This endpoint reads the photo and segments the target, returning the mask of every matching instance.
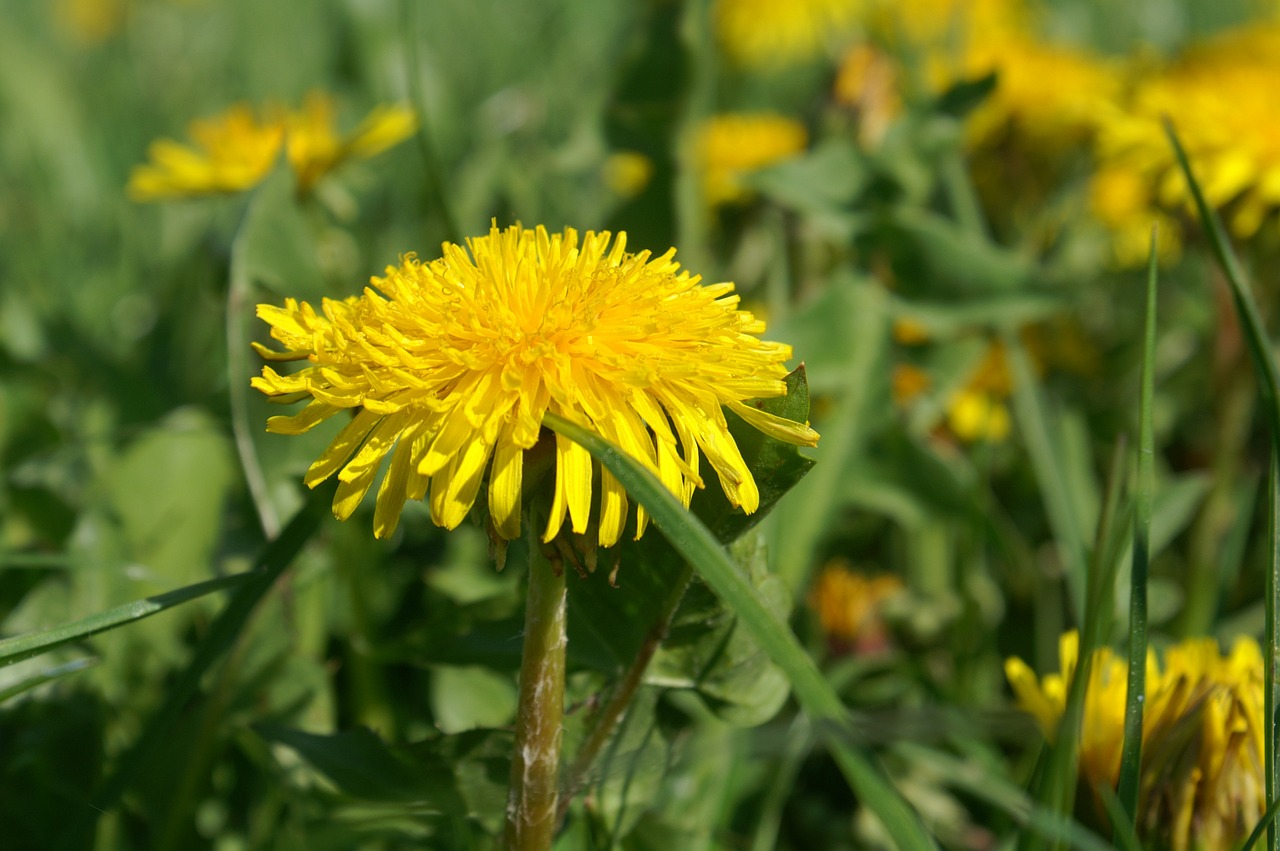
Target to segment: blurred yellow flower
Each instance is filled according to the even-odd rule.
[[[760,67],[780,66],[819,55],[831,40],[840,36],[852,26],[868,0],[791,0],[787,2],[772,0],[717,0],[714,7],[714,25],[719,42],[734,61],[744,65]]]
[[[166,138],[153,142],[148,151],[150,163],[134,167],[129,181],[127,193],[135,201],[157,201],[198,195],[244,191],[258,184],[270,173],[278,159],[284,136],[284,127],[276,117],[260,117],[246,104],[237,104],[220,115],[191,122],[188,132],[194,143],[191,147]]]
[[[1256,641],[1238,638],[1228,656],[1222,655],[1214,639],[1189,639],[1167,650],[1162,668],[1153,651],[1148,651],[1143,734],[1143,770],[1141,778],[1138,829],[1146,847],[1166,847],[1176,851],[1227,851],[1238,846],[1265,811],[1262,753],[1263,660]],[[1089,788],[1114,787],[1118,779],[1127,683],[1127,662],[1105,647],[1095,652],[1086,691],[1079,749],[1079,776]],[[1037,677],[1020,658],[1006,660],[1006,674],[1020,706],[1035,717],[1047,739],[1054,740],[1065,707],[1067,689],[1079,657],[1078,635],[1066,633],[1060,641],[1060,673]]]
[[[1005,401],[1012,392],[1012,379],[1003,346],[999,343],[992,343],[963,386],[951,394],[946,405],[947,426],[955,436],[967,442],[1001,442],[1009,436],[1011,429],[1011,418]]]
[[[563,232],[494,226],[486,236],[443,246],[443,257],[423,264],[410,254],[356,298],[324,301],[320,315],[308,303],[287,299],[284,308],[261,304],[257,310],[285,351],[254,347],[266,360],[308,360],[303,370],[283,376],[268,366],[252,386],[280,402],[311,401],[299,414],[269,418],[268,431],[297,435],[344,410],[355,414],[304,477],[310,487],[338,474],[334,513],[345,520],[365,497],[384,458],[391,457],[377,496],[374,535],[385,538],[395,529],[405,501],[427,497],[434,522],[451,529],[465,519],[488,471],[488,509],[497,534],[511,540],[520,534],[523,458],[542,438],[542,417],[548,411],[584,424],[644,464],[686,505],[702,482],[698,451],[706,455],[729,501],[750,514],[759,506],[759,490],[727,427],[723,406],[763,433],[794,444],[816,445],[816,431],[751,406],[750,399],[783,396],[789,346],[761,341],[764,323],[740,309],[731,283],[700,286],[700,277],[680,270],[672,249],[660,256],[626,253],[626,234]],[[568,516],[573,533],[589,531],[594,472],[588,451],[566,439],[555,437],[556,477],[543,539],[556,537]],[[607,470],[599,471],[598,541],[607,547],[619,540],[628,515],[626,492]],[[636,537],[646,528],[645,512],[637,508]]]
[[[615,194],[623,198],[631,198],[643,192],[652,177],[653,163],[649,157],[636,151],[617,151],[607,157],[602,168],[602,176],[607,187]]]
[[[1161,125],[1166,114],[1173,121],[1210,205],[1222,211],[1233,233],[1242,240],[1252,237],[1280,204],[1280,108],[1275,81],[1280,77],[1280,25],[1259,25],[1232,31],[1198,47],[1177,62],[1139,81],[1130,97],[1101,112],[1097,154],[1104,170],[1129,169],[1151,185],[1154,200],[1168,211],[1187,209],[1191,197]]]
[[[166,139],[153,142],[148,151],[150,163],[133,168],[128,187],[128,196],[137,201],[159,201],[193,196],[245,191],[259,184],[275,167],[282,149],[295,173],[299,193],[307,193],[319,178],[349,159],[372,157],[410,137],[417,127],[413,111],[399,106],[378,106],[350,135],[338,136],[333,100],[325,93],[312,93],[299,111],[289,112],[270,104],[257,113],[247,104],[237,104],[218,116],[192,121],[188,131],[195,145],[186,145]]]
[[[1091,177],[1089,189],[1089,208],[1091,213],[1111,234],[1112,259],[1118,267],[1131,267],[1146,264],[1149,255],[1152,225],[1159,227],[1157,250],[1159,259],[1166,261],[1173,260],[1181,253],[1180,229],[1176,220],[1160,209],[1154,202],[1151,181],[1136,170],[1113,164],[1101,168]]]
[[[1011,421],[1008,409],[1002,399],[990,393],[965,387],[953,393],[949,399],[946,408],[947,425],[953,434],[967,442],[1001,442],[1007,438],[1011,429]]]
[[[884,601],[902,591],[903,583],[898,577],[891,575],[869,577],[853,571],[842,561],[836,561],[827,565],[812,586],[809,596],[809,604],[816,612],[825,635],[836,645],[867,651],[882,649],[886,640],[884,623],[880,612]]]
[[[928,373],[922,369],[911,364],[898,364],[894,366],[891,378],[891,393],[894,403],[899,406],[907,405],[926,391],[932,385],[932,380]]]
[[[809,139],[804,126],[795,120],[771,113],[720,114],[709,119],[698,130],[695,142],[697,163],[703,177],[703,191],[706,202],[712,206],[746,200],[752,194],[741,182],[742,177],[752,172],[792,157],[804,150]]]
[[[1054,44],[1029,36],[980,39],[974,43],[964,74],[969,79],[996,73],[996,85],[991,94],[971,116],[968,128],[970,144],[980,145],[999,138],[1003,130],[1010,130],[1025,137],[1029,143],[1041,147],[1062,148],[1081,141],[1093,131],[1101,105],[1111,101],[1119,90],[1119,76],[1109,64],[1086,52]]]
[[[88,45],[98,44],[114,36],[123,26],[127,12],[127,0],[58,0],[54,6],[54,17],[59,27],[76,41]]]

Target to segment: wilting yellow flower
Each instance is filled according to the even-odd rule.
[[[191,147],[166,138],[153,142],[148,151],[150,164],[135,166],[128,185],[128,193],[135,201],[155,201],[206,194],[240,192],[255,186],[269,174],[278,159],[284,135],[284,127],[277,117],[259,117],[247,104],[237,104],[220,115],[191,122],[188,132],[195,144]]]
[[[892,122],[900,114],[902,107],[898,66],[888,54],[869,43],[862,42],[847,50],[837,73],[833,91],[836,102],[853,109],[857,113],[859,142],[873,148],[882,140]]]
[[[807,146],[808,135],[804,126],[795,120],[771,113],[720,115],[707,120],[698,131],[696,141],[697,162],[703,176],[703,188],[706,201],[712,205],[741,201],[750,196],[750,191],[740,182],[743,176],[796,155]]]
[[[337,132],[336,109],[332,98],[323,92],[314,92],[307,97],[301,110],[291,113],[287,119],[286,151],[288,160],[297,177],[299,192],[306,192],[321,177],[347,160],[371,158],[412,136],[418,126],[414,111],[402,106],[379,106],[365,118],[355,130],[342,137]]]
[[[793,0],[784,3],[773,0],[717,0],[714,9],[714,23],[719,42],[731,58],[744,65],[769,67],[811,58],[821,53],[827,43],[849,29],[864,6],[867,0]]]
[[[1183,59],[1137,83],[1132,97],[1101,113],[1097,154],[1105,169],[1130,169],[1152,185],[1155,200],[1167,210],[1188,209],[1190,195],[1161,124],[1165,115],[1172,119],[1209,204],[1223,211],[1232,232],[1241,239],[1251,238],[1280,204],[1280,120],[1275,81],[1280,75],[1280,26],[1268,25],[1241,29],[1224,35],[1190,52]]]
[[[602,176],[607,187],[617,195],[623,198],[631,198],[641,193],[649,183],[653,173],[653,162],[648,156],[635,151],[618,151],[608,156],[603,164]]]
[[[1226,851],[1239,845],[1264,813],[1262,705],[1264,668],[1260,648],[1251,638],[1240,638],[1225,658],[1213,639],[1190,639],[1168,649],[1162,669],[1152,651],[1148,651],[1143,731],[1143,768],[1141,777],[1138,828],[1147,847],[1166,847],[1175,851]],[[1127,683],[1127,662],[1105,647],[1095,652],[1086,690],[1079,748],[1079,774],[1090,788],[1114,787],[1118,779]],[[1035,717],[1047,738],[1054,739],[1064,710],[1069,682],[1078,660],[1078,636],[1073,632],[1063,636],[1060,645],[1061,673],[1038,678],[1019,658],[1006,660],[1006,673],[1020,706]]]
[[[130,197],[138,201],[155,201],[199,195],[245,191],[257,185],[274,169],[283,148],[296,175],[298,192],[307,193],[318,179],[348,159],[372,157],[412,135],[417,126],[413,112],[404,107],[378,106],[350,135],[338,136],[332,98],[322,93],[311,94],[300,111],[289,112],[270,104],[257,115],[249,105],[237,104],[219,116],[193,121],[188,132],[196,144],[190,147],[171,140],[154,141],[149,150],[150,163],[134,168],[128,187]]]
[[[823,570],[810,591],[809,603],[816,612],[825,635],[836,644],[868,650],[879,649],[885,642],[885,626],[881,616],[881,607],[886,599],[903,591],[903,582],[893,574],[870,577],[850,570],[847,564],[837,561],[830,564]]]
[[[494,226],[486,236],[443,246],[441,258],[423,263],[410,254],[356,298],[324,301],[319,314],[306,302],[257,308],[284,352],[254,346],[268,360],[307,360],[303,370],[284,376],[267,366],[252,386],[284,402],[311,400],[299,414],[268,419],[269,432],[299,434],[344,410],[355,414],[304,477],[310,487],[338,474],[334,513],[345,520],[371,488],[382,460],[391,457],[376,500],[374,531],[379,538],[392,534],[406,500],[427,497],[435,523],[453,529],[468,515],[489,469],[488,506],[496,533],[509,540],[520,535],[524,453],[539,443],[543,415],[549,411],[592,428],[650,469],[686,505],[701,482],[699,451],[706,455],[729,501],[750,514],[759,506],[759,490],[727,426],[722,406],[770,436],[795,444],[816,445],[814,430],[759,410],[749,400],[784,395],[789,346],[759,340],[765,324],[738,308],[731,282],[704,286],[674,260],[674,251],[627,253],[625,234],[563,232]],[[552,540],[567,518],[575,534],[588,532],[594,476],[590,454],[571,440],[555,438],[556,477],[544,537]],[[626,492],[607,470],[599,471],[598,541],[606,547],[618,541],[628,514]],[[637,509],[636,536],[646,528],[645,513]]]
[[[891,396],[896,405],[905,406],[925,392],[932,385],[932,380],[928,373],[922,369],[911,364],[898,364],[894,366],[891,378]]]

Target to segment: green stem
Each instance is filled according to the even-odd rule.
[[[566,590],[563,566],[551,563],[543,553],[535,529],[538,524],[528,523],[529,579],[510,792],[507,807],[506,842],[507,851],[549,851],[556,830],[564,695],[566,635]]]
[[[609,701],[596,717],[594,726],[579,750],[567,774],[564,799],[560,802],[558,817],[562,820],[570,802],[582,784],[584,777],[611,736],[643,681],[644,675],[655,653],[667,636],[671,622],[692,579],[693,573],[692,565],[686,563],[682,573],[673,585],[671,591],[631,665],[617,687]]]

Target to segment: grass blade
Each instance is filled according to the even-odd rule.
[[[1280,382],[1268,335],[1238,259],[1231,247],[1221,222],[1208,205],[1171,122],[1166,116],[1165,130],[1187,182],[1202,224],[1214,253],[1225,274],[1256,371],[1264,415],[1268,423],[1272,444],[1272,461],[1269,488],[1271,502],[1271,544],[1264,596],[1266,646],[1263,650],[1267,668],[1264,683],[1264,771],[1268,803],[1274,804],[1277,788],[1276,740],[1278,728],[1275,715],[1275,689],[1277,677],[1277,655],[1280,651],[1276,626],[1277,571],[1280,567],[1275,519],[1276,511],[1276,453],[1280,451]],[[1268,847],[1275,851],[1280,847],[1280,838],[1274,828],[1268,828]]]
[[[789,628],[774,618],[757,590],[744,576],[712,534],[645,468],[597,435],[565,419],[549,413],[544,416],[545,426],[583,446],[620,481],[630,496],[643,505],[664,535],[723,601],[735,611],[742,626],[750,632],[760,646],[787,675],[799,704],[813,720],[857,797],[878,816],[900,849],[931,849],[936,847],[913,810],[883,776],[870,757],[854,749],[844,740],[849,716],[840,700]]]
[[[95,657],[82,657],[52,668],[45,669],[28,678],[6,688],[0,690],[0,705],[20,694],[61,677],[88,669],[99,663]]]
[[[1264,680],[1264,712],[1263,716],[1265,796],[1273,816],[1276,807],[1278,790],[1276,752],[1276,655],[1278,638],[1276,633],[1277,595],[1280,591],[1280,520],[1280,450],[1273,446],[1268,477],[1268,532],[1270,541],[1264,593],[1265,621],[1264,638],[1267,651],[1267,667]],[[1274,818],[1263,820],[1268,822],[1266,847],[1274,851],[1280,846],[1280,832],[1275,829]]]
[[[1129,633],[1129,658],[1123,743],[1117,795],[1122,809],[1131,822],[1136,818],[1142,753],[1143,711],[1147,648],[1147,580],[1154,480],[1154,443],[1152,413],[1154,390],[1154,362],[1157,290],[1157,233],[1153,227],[1149,255],[1140,398],[1138,464],[1132,561]]]
[[[251,571],[205,581],[132,602],[50,629],[0,640],[0,668],[44,653],[63,645],[84,639],[96,634],[129,624],[214,592],[239,586],[254,578]]]
[[[210,626],[187,666],[168,689],[165,702],[149,720],[141,735],[117,761],[115,769],[100,786],[82,816],[69,827],[58,847],[66,849],[84,848],[98,816],[113,808],[151,759],[164,751],[164,740],[196,693],[205,674],[238,637],[256,606],[279,578],[318,527],[333,496],[334,485],[325,485],[316,489],[278,537],[266,545],[256,560],[252,571],[240,575],[253,577],[238,587],[227,605]]]

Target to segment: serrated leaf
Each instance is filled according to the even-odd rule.
[[[651,664],[645,679],[652,684],[695,690],[706,702],[709,708],[726,722],[741,726],[758,726],[776,715],[790,693],[787,679],[748,632],[740,627],[735,616],[703,582],[695,582],[690,588],[674,620],[668,637]],[[780,622],[787,622],[792,601],[784,583],[769,572],[763,546],[756,535],[742,538],[729,551],[764,600],[770,613]]]

